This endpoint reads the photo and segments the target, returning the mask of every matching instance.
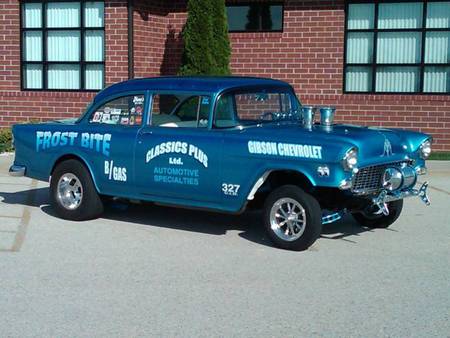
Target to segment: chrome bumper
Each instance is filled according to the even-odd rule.
[[[427,194],[428,182],[424,182],[419,189],[412,188],[404,191],[389,193],[389,195],[385,189],[382,192],[372,199],[373,204],[378,206],[381,211],[382,211],[384,215],[390,214],[387,208],[386,203],[406,198],[411,197],[418,196],[428,207],[430,204],[430,200]]]
[[[19,177],[24,176],[26,171],[26,167],[25,166],[17,165],[12,165],[9,169],[9,174],[10,176]]]

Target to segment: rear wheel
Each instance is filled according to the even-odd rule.
[[[398,219],[401,213],[403,206],[403,200],[398,200],[387,203],[387,208],[389,211],[389,215],[384,215],[378,207],[374,206],[364,211],[352,214],[355,219],[360,225],[371,228],[387,228]]]
[[[293,185],[285,185],[271,192],[265,201],[263,214],[264,218],[264,223],[269,236],[274,244],[279,247],[284,249],[300,251],[309,248],[316,240],[320,236],[322,228],[321,215],[321,209],[319,204],[315,198],[308,194],[298,187]]]
[[[57,165],[52,175],[50,185],[50,198],[51,204],[58,216],[62,218],[77,221],[86,220],[98,217],[103,211],[103,203],[97,192],[89,172],[85,166],[77,160],[67,160]]]

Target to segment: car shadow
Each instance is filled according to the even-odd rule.
[[[236,215],[199,210],[185,209],[158,205],[151,203],[144,203],[136,204],[119,201],[106,202],[104,214],[100,218],[152,227],[160,227],[177,230],[195,232],[211,235],[224,235],[229,231],[239,231],[239,236],[249,241],[262,245],[273,247],[261,224],[261,210],[249,210],[240,215]],[[45,213],[53,217],[57,217],[53,210],[49,205],[48,187],[20,191],[12,193],[0,192],[1,203],[10,204],[15,204],[39,208]],[[345,216],[340,221],[330,224],[324,225],[321,238],[335,240],[343,240],[350,243],[356,243],[355,236],[371,230],[358,225],[351,216]],[[35,197],[31,199],[27,198],[30,194]]]

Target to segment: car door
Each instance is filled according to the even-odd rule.
[[[147,125],[139,131],[137,138],[135,161],[136,175],[136,190],[145,199],[158,200],[191,205],[199,205],[211,207],[220,202],[222,137],[219,131],[211,130],[210,116],[212,103],[210,95],[191,93],[159,93],[155,92],[152,96],[151,103],[150,118]]]
[[[102,194],[126,197],[133,197],[134,191],[134,147],[138,131],[142,124],[145,106],[145,93],[141,92],[126,93],[109,98],[93,108],[85,123],[81,137],[83,149],[94,149],[87,156],[94,173],[96,183]]]

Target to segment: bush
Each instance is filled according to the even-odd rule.
[[[225,0],[188,0],[188,17],[182,34],[183,38],[184,46],[182,65],[179,72],[180,75],[225,75],[230,74],[229,66],[229,62],[231,50],[228,36],[228,32],[225,3]]]
[[[213,35],[213,46],[212,44],[213,61],[215,65],[214,75],[227,75],[231,74],[229,66],[231,50],[228,33],[228,26],[225,2],[225,0],[211,0],[211,12]]]
[[[3,152],[8,152],[13,150],[12,141],[12,132],[10,128],[3,128],[5,129],[0,129],[0,153]]]

